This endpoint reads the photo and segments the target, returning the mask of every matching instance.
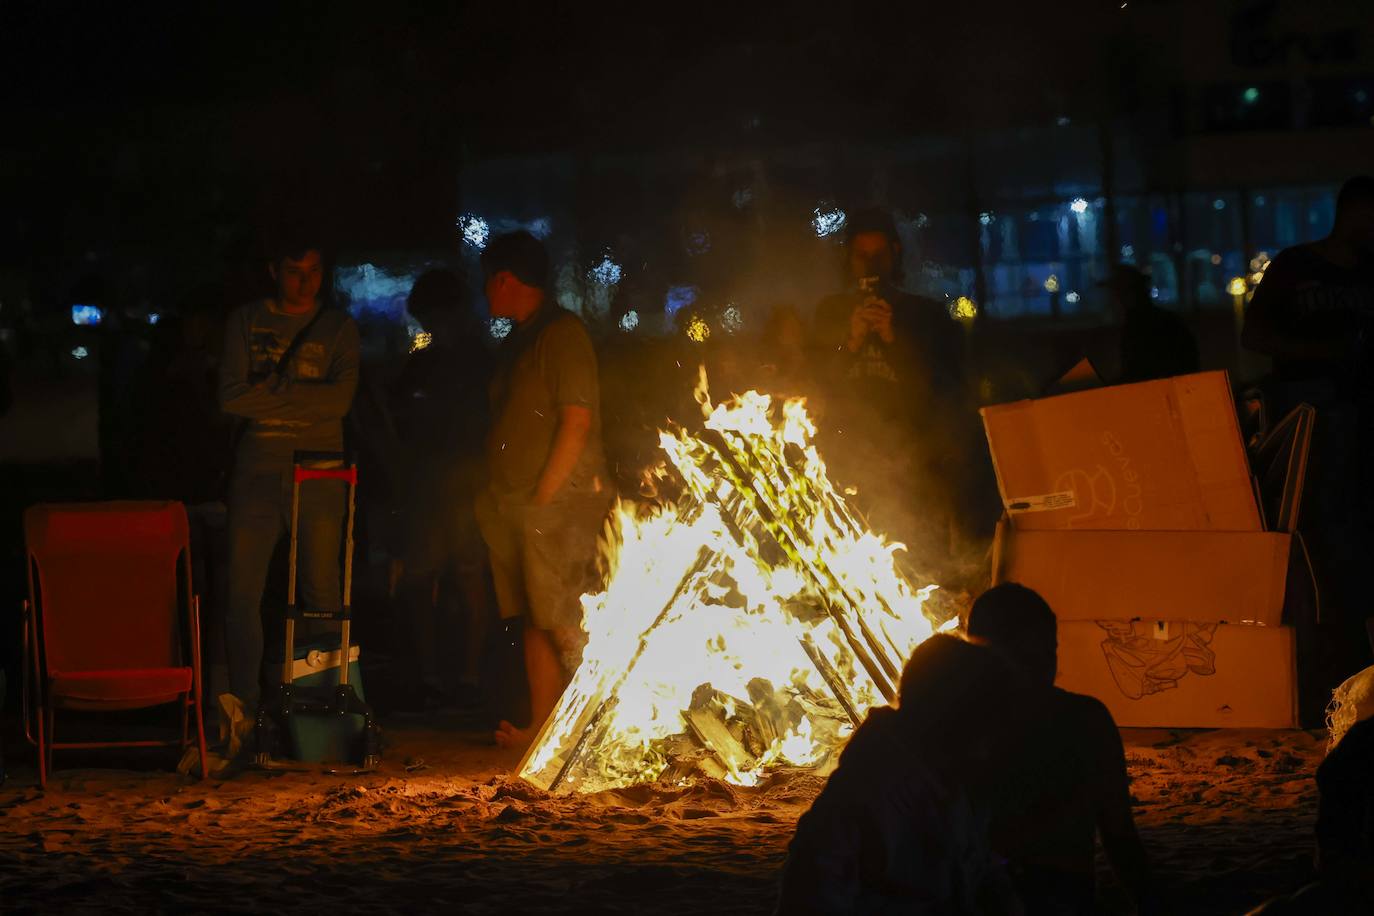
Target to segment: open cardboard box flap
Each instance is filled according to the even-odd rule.
[[[1261,531],[1263,527],[1226,372],[1214,371],[1154,381],[1079,391],[1069,394],[984,408],[982,414],[1004,507],[1018,530],[1088,529],[1178,531]]]

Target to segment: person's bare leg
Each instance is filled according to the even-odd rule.
[[[564,675],[552,634],[548,631],[527,625],[524,632],[524,650],[530,696],[531,720],[529,728],[521,729],[504,720],[499,724],[495,736],[496,744],[505,747],[527,747],[552,712],[564,688]]]

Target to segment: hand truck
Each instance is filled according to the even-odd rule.
[[[339,454],[298,453],[293,464],[293,480],[288,571],[288,591],[281,682],[275,697],[265,697],[258,710],[255,725],[256,748],[255,763],[261,767],[270,764],[275,741],[279,735],[289,735],[292,716],[339,717],[339,727],[344,727],[344,717],[358,715],[363,718],[360,763],[363,770],[375,769],[380,763],[380,730],[369,704],[363,701],[349,682],[352,572],[356,507],[357,464],[345,465]],[[299,608],[297,601],[297,566],[300,490],[303,483],[319,480],[343,480],[348,486],[343,573],[342,607],[337,611]],[[340,658],[338,683],[329,699],[307,695],[294,689],[295,629],[299,619],[340,620]]]

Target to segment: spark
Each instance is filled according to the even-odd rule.
[[[1060,281],[1056,274],[1052,274],[1044,281],[1043,286],[1046,291],[1053,294],[1058,292],[1060,288]]]
[[[1070,304],[1077,304],[1080,300],[1080,294],[1076,291],[1070,291],[1065,295],[1066,302]]]
[[[489,333],[495,339],[500,340],[506,338],[512,331],[514,324],[512,320],[508,318],[492,318],[489,327]]]
[[[89,354],[87,349],[83,346],[77,346],[71,351],[71,355],[78,360],[87,358]]]
[[[412,337],[409,352],[414,353],[428,348],[433,342],[433,336],[431,332],[425,331],[419,331]]]
[[[987,226],[991,224],[995,219],[994,214],[990,211],[984,211],[979,214],[978,219],[980,225]]]
[[[625,332],[631,332],[638,328],[640,321],[637,311],[632,309],[626,312],[619,320],[618,325],[620,329]]]
[[[1227,286],[1227,292],[1233,296],[1244,296],[1248,290],[1248,288],[1245,277],[1237,276],[1230,279]]]
[[[1088,201],[1081,197],[1071,200],[1070,209],[1076,214],[1082,215],[1087,212],[1089,205]]]

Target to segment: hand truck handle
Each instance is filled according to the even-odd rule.
[[[332,479],[345,481],[351,485],[357,485],[357,466],[351,466],[343,468],[328,469],[308,468],[297,465],[294,469],[294,482],[298,483],[310,480]]]

